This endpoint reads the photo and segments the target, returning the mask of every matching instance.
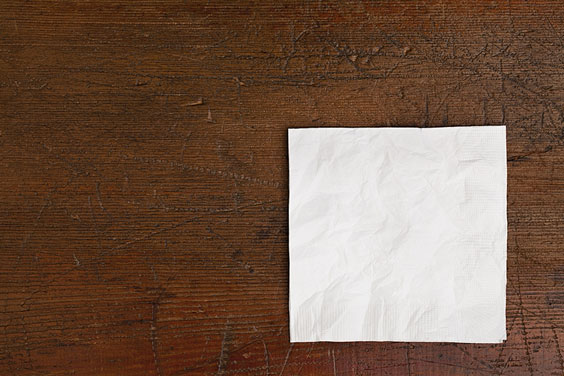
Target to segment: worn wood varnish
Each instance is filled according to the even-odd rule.
[[[564,4],[541,1],[481,1],[472,5],[453,2],[202,2],[159,0],[142,1],[5,1],[0,10],[0,323],[0,373],[8,375],[410,375],[468,374],[563,375],[564,327]],[[508,225],[507,343],[496,345],[404,343],[337,343],[289,344],[288,330],[287,128],[299,126],[437,126],[499,124],[508,125]]]

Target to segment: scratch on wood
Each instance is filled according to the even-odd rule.
[[[100,187],[100,183],[98,182],[97,181],[95,187],[96,191],[96,195],[99,206],[103,211],[106,211],[105,207],[103,205],[101,198]]]
[[[254,270],[251,265],[247,262],[240,259],[243,253],[240,249],[238,249],[230,242],[224,237],[216,232],[209,226],[207,226],[207,231],[215,237],[221,240],[227,247],[233,251],[231,257],[237,264],[241,266],[250,273],[254,273]]]
[[[411,376],[411,368],[410,351],[410,346],[411,345],[407,344],[405,350],[406,348],[406,362],[407,366],[408,376]]]
[[[343,48],[341,48],[338,42],[336,42],[326,39],[322,39],[327,45],[331,47],[337,52],[339,56],[344,57],[347,62],[358,72],[361,73],[365,73],[365,70],[361,67],[360,67],[356,61],[357,60],[356,55],[349,55],[346,46]]]
[[[309,31],[318,27],[318,25],[314,26],[316,27],[308,28],[304,29],[296,38],[295,33],[295,27],[294,23],[292,23],[291,30],[291,46],[292,44],[291,50],[286,57],[283,64],[282,69],[284,73],[286,73],[288,64],[290,60],[294,57],[297,51],[297,50],[296,46],[298,41],[309,32]]]
[[[98,182],[96,182],[96,196],[98,203],[99,206],[109,219],[113,218],[112,217],[108,211],[106,209],[103,204],[101,196],[100,187],[100,183]]]
[[[460,368],[467,370],[485,372],[483,373],[491,374],[491,371],[488,371],[481,368],[472,367],[454,363],[446,362],[417,358],[412,358],[412,360],[428,363],[453,367]]]
[[[490,369],[495,369],[495,367],[494,367],[488,363],[474,356],[460,345],[456,343],[453,343],[453,346],[465,354],[472,359],[476,361]]]
[[[35,219],[31,230],[23,240],[21,246],[21,251],[19,255],[18,256],[18,261],[20,261],[22,254],[26,247],[26,246],[34,232],[37,225],[43,214],[45,209],[51,204],[50,197],[53,192],[49,193],[45,199],[43,204],[39,211],[39,212]]]
[[[508,157],[507,161],[510,162],[516,162],[528,159],[528,157],[538,155],[544,154],[550,152],[553,148],[553,147],[549,145],[549,146],[545,147],[545,149],[538,151],[534,151],[524,154]]]
[[[493,363],[497,365],[500,361],[505,350],[507,346],[508,341],[504,341],[498,354],[498,355]],[[516,317],[515,315],[511,321],[511,322],[507,328],[507,337],[509,340],[509,336],[510,337],[516,321]],[[499,371],[499,375],[500,375],[504,372],[503,371],[507,365],[511,356],[509,356],[505,363],[504,367]]]
[[[557,352],[560,369],[560,372],[561,370],[564,374],[564,359],[562,355],[559,341],[558,336],[556,330],[554,326],[551,327],[553,334],[553,336]]]
[[[430,121],[429,106],[429,98],[427,94],[425,96],[425,107],[424,112],[425,110],[425,116],[423,124],[424,128],[425,127],[429,126]]]
[[[202,97],[201,97],[195,101],[190,102],[180,105],[184,107],[192,106],[196,106],[204,104],[204,101]]]
[[[244,124],[242,107],[241,88],[242,86],[246,86],[244,82],[237,77],[233,77],[234,82],[236,83],[237,97],[237,109],[238,115],[239,125],[254,129],[254,126],[247,126]]]
[[[291,343],[288,349],[283,365],[279,374],[279,376],[282,376],[289,359],[292,349],[294,344],[292,343]]]
[[[181,147],[180,161],[181,163],[184,159],[184,154],[188,144],[190,137],[191,139],[192,134],[191,130],[190,132],[188,132],[183,141],[182,148]]]
[[[269,362],[270,357],[268,349],[266,343],[262,337],[261,340],[264,350],[264,354],[266,370],[266,376],[269,376],[270,372],[270,360]]]
[[[218,360],[218,367],[216,375],[221,375],[225,372],[229,359],[230,354],[229,353],[229,349],[231,341],[232,341],[230,329],[226,328],[224,332],[223,339],[222,339],[220,352]]]
[[[90,210],[91,218],[93,222],[94,229],[96,233],[97,237],[97,241],[100,254],[103,254],[104,251],[103,251],[101,235],[95,215],[92,207],[91,196],[88,196],[88,205]]]
[[[152,303],[152,314],[150,332],[150,338],[153,357],[154,364],[156,372],[156,374],[160,376],[161,374],[160,360],[158,350],[158,335],[157,328],[158,322],[157,317],[160,300],[160,296],[156,301]]]
[[[483,117],[482,121],[483,125],[487,125],[487,98],[484,98],[482,104],[482,117]]]
[[[213,123],[214,121],[212,117],[211,109],[208,106],[208,112],[206,121],[210,123]]]
[[[525,318],[523,308],[523,304],[521,286],[520,276],[521,272],[520,267],[520,260],[519,256],[520,252],[520,248],[515,238],[515,246],[517,250],[516,255],[517,277],[517,283],[519,303],[523,338],[526,356],[527,356],[527,362],[528,370],[531,376],[534,375],[530,350],[530,348],[527,331],[525,323]]]
[[[280,182],[269,180],[264,180],[246,175],[223,170],[223,171],[207,167],[202,167],[194,166],[174,160],[141,157],[125,155],[122,155],[123,158],[149,164],[162,164],[163,166],[167,165],[170,167],[179,169],[185,171],[204,173],[210,176],[218,176],[238,180],[244,182],[258,184],[267,187],[279,188],[282,184]]]
[[[312,352],[314,343],[311,343],[310,347],[309,347],[307,352],[306,354],[305,361],[300,367],[296,373],[298,375],[300,375],[304,365],[309,360],[311,353]]]

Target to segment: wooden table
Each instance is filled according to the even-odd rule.
[[[125,1],[23,1],[4,0],[0,9],[0,323],[0,375],[437,375],[450,374],[563,375],[564,328],[564,4],[541,1],[480,1],[475,5],[447,2],[295,2]],[[407,343],[335,343],[289,344],[288,327],[287,127],[300,126],[436,126],[502,124],[508,125],[508,218],[509,226],[507,308],[508,341],[499,345]]]

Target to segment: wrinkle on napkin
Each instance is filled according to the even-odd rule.
[[[476,127],[420,128],[304,128],[288,130],[290,195],[289,214],[290,290],[290,336],[292,342],[335,341],[402,341],[496,343],[506,339],[505,306],[507,230],[506,209],[506,147],[504,126],[482,126]]]

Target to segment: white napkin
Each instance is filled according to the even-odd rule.
[[[504,126],[481,126],[475,127],[423,128],[310,128],[289,130],[290,199],[289,208],[290,294],[290,342],[337,341],[401,341],[497,343],[506,339],[505,310],[507,226],[506,213],[506,151]]]

